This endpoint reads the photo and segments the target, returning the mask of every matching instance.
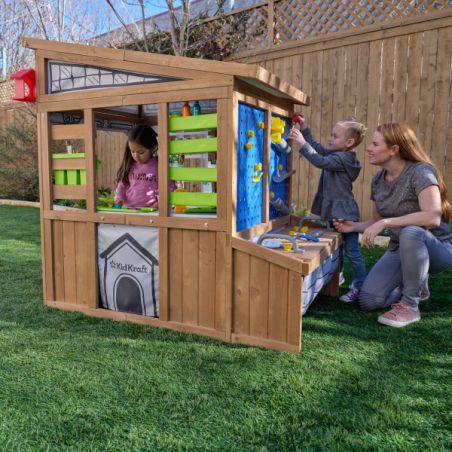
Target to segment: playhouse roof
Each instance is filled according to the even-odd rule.
[[[70,61],[74,61],[74,55],[81,55],[87,57],[95,58],[100,64],[104,63],[107,67],[116,61],[121,63],[122,67],[128,62],[132,64],[137,63],[152,65],[154,69],[158,68],[162,75],[174,76],[174,72],[180,73],[186,71],[190,78],[200,75],[204,78],[209,75],[214,76],[228,75],[245,82],[262,91],[287,101],[299,104],[309,104],[309,97],[299,89],[282,80],[277,76],[257,64],[247,64],[232,62],[224,62],[209,60],[202,60],[193,58],[147,53],[128,50],[104,48],[85,45],[64,43],[31,38],[24,38],[23,42],[26,47],[37,50],[56,52],[60,55],[64,54],[73,56]]]

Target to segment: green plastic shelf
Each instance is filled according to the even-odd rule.
[[[169,132],[194,131],[211,130],[217,128],[217,115],[216,113],[210,114],[191,116],[169,118]]]
[[[170,167],[169,174],[170,180],[175,181],[184,181],[207,182],[217,182],[217,168],[192,168],[174,167]]]
[[[170,204],[175,205],[181,205],[204,206],[217,206],[217,193],[183,192],[170,192],[169,195],[169,200]]]
[[[200,139],[194,139],[174,140],[170,141],[169,146],[169,155],[182,154],[193,154],[204,153],[217,152],[217,138],[204,138]]]
[[[61,170],[53,170],[54,176],[55,185],[86,185],[86,171],[82,169],[63,169]],[[51,155],[53,159],[85,159],[85,153],[56,153]],[[97,171],[101,162],[100,160],[96,160],[96,169]]]
[[[85,158],[85,153],[54,153],[56,154],[52,154],[52,158],[57,159],[72,159]]]

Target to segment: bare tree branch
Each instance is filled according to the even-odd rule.
[[[143,0],[139,0],[140,8],[141,6],[142,28],[142,32],[144,44],[146,52],[149,52],[149,49],[146,37],[145,18],[145,12],[144,7]]]
[[[113,5],[111,1],[112,0],[106,0],[107,3],[113,12],[124,28],[125,30],[132,40],[142,52],[143,51],[145,50],[143,48],[137,39],[130,31],[127,25],[124,21],[122,17]]]

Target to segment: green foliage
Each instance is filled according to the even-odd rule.
[[[7,199],[13,199],[31,201],[39,201],[38,155],[36,126],[28,121],[14,123],[3,131],[0,131],[0,198]]]
[[[0,444],[1,451],[171,451],[175,450],[254,451],[410,451],[415,450],[436,451],[451,450],[450,408],[452,403],[451,391],[452,269],[430,279],[431,299],[421,304],[422,321],[401,329],[380,326],[375,319],[381,312],[361,312],[354,303],[341,303],[332,298],[318,297],[303,319],[303,351],[299,354],[283,353],[235,344],[227,344],[210,339],[147,326],[88,317],[45,307],[42,302],[39,226],[39,209],[0,206],[0,271]],[[382,254],[382,249],[362,250],[369,267]]]
[[[108,187],[99,187],[98,190],[98,201],[97,205],[100,207],[113,207],[114,205],[114,194],[112,190]]]

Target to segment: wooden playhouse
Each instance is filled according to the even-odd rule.
[[[311,224],[309,233],[313,241],[297,237],[298,219],[290,215],[291,196],[292,154],[285,141],[295,105],[306,105],[309,100],[305,94],[259,66],[211,61],[27,39],[24,45],[36,51],[36,88],[38,128],[44,301],[49,306],[117,320],[127,320],[230,341],[289,351],[300,351],[302,313],[321,289],[334,296],[338,291],[338,233]],[[141,123],[149,124],[157,131],[159,139],[158,161],[159,209],[155,213],[144,209],[133,211],[100,207],[98,191],[102,172],[114,165],[105,152],[122,153],[125,133],[130,126]],[[100,158],[99,136],[109,133],[123,136],[122,142],[110,141]],[[180,116],[183,105],[193,107],[196,101],[200,108],[194,116]],[[79,200],[74,209],[61,206],[61,200]],[[142,299],[152,292],[151,310]],[[171,181],[176,181],[180,190],[168,190]],[[132,262],[125,263],[125,251],[132,253]],[[127,303],[137,301],[137,308],[129,309]]]

